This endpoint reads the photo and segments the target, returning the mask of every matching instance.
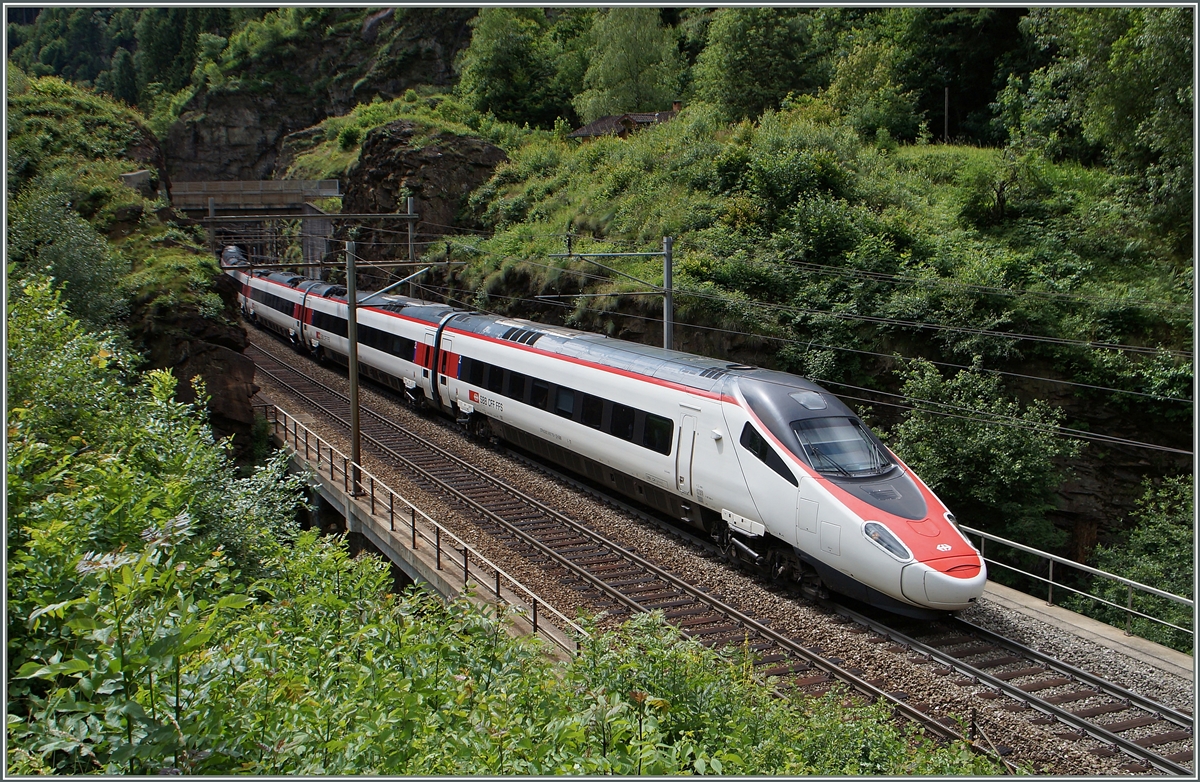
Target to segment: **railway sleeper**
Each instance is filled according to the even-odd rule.
[[[650,575],[642,575],[637,577],[627,578],[612,580],[605,578],[605,582],[609,587],[616,588],[622,588],[642,584],[647,584],[653,581],[654,577]]]
[[[1033,693],[1071,683],[1072,679],[1065,677],[1057,677],[1019,685],[1016,687],[1026,693]]]
[[[792,659],[790,656],[784,653],[774,653],[776,654],[767,655],[760,658],[755,661],[756,665],[761,666]]]
[[[1114,704],[1105,704],[1072,711],[1070,713],[1078,717],[1086,719],[1104,714],[1127,711],[1131,708],[1128,704],[1120,703]],[[1112,730],[1106,724],[1105,728]]]
[[[1010,655],[982,661],[975,664],[975,668],[987,669],[999,667],[1025,661],[1025,658],[1017,656]]]
[[[597,554],[608,553],[609,550],[604,547],[593,542],[582,542],[571,545],[563,547],[555,546],[556,553],[566,556],[576,554]]]
[[[589,571],[596,572],[596,568],[610,564],[619,563],[629,565],[628,561],[623,558],[616,555],[609,555],[605,557],[597,559],[587,564]],[[571,561],[577,562],[575,559]]]
[[[663,610],[670,608],[697,605],[696,599],[688,597],[676,597],[671,600],[672,594],[665,594],[659,598],[653,595],[648,595],[633,599],[637,602],[646,610]]]
[[[1000,673],[992,674],[993,678],[1005,681],[1009,681],[1013,679],[1046,673],[1050,670],[1041,666],[1034,666]]]
[[[1101,725],[1106,730],[1112,733],[1117,733],[1127,731],[1135,728],[1158,724],[1164,722],[1160,718],[1152,716],[1144,716]]]
[[[1184,730],[1177,730],[1166,733],[1148,736],[1133,740],[1133,743],[1144,748],[1148,748],[1178,741],[1190,740],[1192,737],[1192,732]]]
[[[669,620],[673,621],[684,617],[708,613],[712,610],[707,607],[698,605],[693,607],[664,612],[665,617]]]
[[[832,681],[832,677],[826,673],[822,673],[797,679],[792,682],[793,686],[802,688],[820,684],[828,683]]]
[[[668,602],[674,597],[678,597],[680,593],[674,590],[664,588],[659,591],[648,591],[644,593],[627,595],[634,601],[644,606],[654,605],[657,608],[659,602]],[[694,599],[686,598],[680,598],[685,601],[679,604],[686,604],[695,603]]]
[[[921,641],[927,646],[938,648],[960,645],[965,643],[977,641],[973,636],[959,635],[945,638],[928,641]]]
[[[1066,703],[1070,703],[1102,695],[1098,691],[1092,690],[1078,690],[1059,695],[1042,698],[1046,702],[1055,705],[1061,705]]]
[[[801,673],[812,669],[812,665],[804,661],[792,661],[787,664],[774,666],[765,670],[760,671],[760,675],[767,677],[782,676]]]
[[[615,563],[611,565],[605,565],[589,568],[589,572],[596,576],[606,580],[606,582],[611,584],[620,579],[639,579],[645,575],[641,568],[636,566],[624,566]]]
[[[961,659],[994,651],[998,648],[989,644],[983,644],[968,647],[963,649],[947,653],[952,657],[956,659]]]

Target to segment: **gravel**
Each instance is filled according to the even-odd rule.
[[[775,592],[724,563],[710,559],[683,542],[507,456],[471,440],[442,420],[424,417],[367,386],[360,390],[362,403],[586,525],[652,562],[742,610],[751,610],[775,630],[862,670],[864,679],[886,678],[888,691],[902,691],[911,704],[925,703],[933,715],[974,719],[989,741],[1013,749],[1006,759],[1030,767],[1035,773],[1101,775],[1129,773],[1119,768],[1129,760],[1121,757],[1102,758],[1088,752],[1101,745],[1093,740],[1064,738],[1065,726],[1031,724],[1032,713],[1003,710],[1006,698],[989,700],[977,696],[987,690],[927,662],[887,650],[889,645],[870,642],[871,633],[855,632],[823,610]],[[1150,697],[1190,710],[1194,693],[1189,683],[1146,664],[984,600],[964,614],[964,618]],[[364,466],[567,616],[596,613],[586,593],[563,581],[561,572],[548,571],[493,536],[458,505],[424,491],[404,472],[376,458],[364,447]],[[296,353],[268,335],[248,328],[252,342],[295,365]],[[285,391],[260,373],[256,379],[268,398],[294,413],[302,412]],[[306,361],[304,371],[343,393],[349,393],[346,377]],[[318,419],[309,426],[340,449],[349,452],[347,434]]]

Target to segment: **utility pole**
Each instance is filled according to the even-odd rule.
[[[351,489],[352,497],[360,494],[360,435],[357,313],[357,301],[355,255],[356,246],[354,241],[347,241],[346,246],[346,276],[348,309],[347,334],[349,343],[348,356],[348,367],[350,390],[351,436],[351,456],[352,468]]]
[[[576,255],[571,252],[571,234],[567,234],[568,254],[550,254],[552,258],[569,258],[578,257],[601,268],[653,288],[654,290],[622,295],[633,295],[660,294],[664,296],[663,337],[664,349],[673,350],[673,237],[663,237],[663,252],[597,253],[581,253]],[[595,261],[594,258],[624,257],[654,257],[662,255],[664,260],[664,277],[662,286],[658,286]],[[611,295],[609,294],[580,294],[569,298],[577,298],[595,295]],[[553,295],[543,295],[535,297],[540,299],[561,298]]]
[[[663,327],[663,347],[668,350],[673,349],[673,283],[672,279],[673,267],[672,249],[673,245],[673,237],[663,237],[664,272]]]
[[[410,196],[407,199],[407,213],[411,218],[407,220],[408,234],[408,260],[415,263],[414,238],[414,221],[411,216],[414,214],[414,198]],[[412,298],[415,291],[415,283],[409,285],[409,293]]]
[[[210,253],[216,254],[216,242],[215,238],[216,234],[215,227],[215,197],[208,197],[208,213],[209,221],[208,232],[208,237],[210,249]]]
[[[949,144],[948,132],[949,110],[949,88],[947,85],[944,92],[944,130],[943,139],[945,144]]]

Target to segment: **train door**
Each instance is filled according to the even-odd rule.
[[[692,468],[695,443],[696,423],[695,415],[683,415],[679,440],[679,445],[676,455],[676,488],[682,495],[692,495]]]
[[[801,485],[797,495],[796,526],[796,544],[807,550],[813,548],[811,541],[815,539],[818,529],[819,500],[814,489],[814,479],[807,475],[800,477]]]
[[[431,370],[433,366],[436,332],[432,330],[426,330],[422,342],[416,346],[416,362],[422,367],[421,376],[426,380],[424,386],[427,398],[431,401],[436,399],[436,393],[431,381]]]
[[[443,334],[440,345],[439,354],[439,364],[438,368],[439,382],[442,386],[448,385],[448,377],[456,377],[457,373],[457,355],[452,352],[453,342],[453,338],[447,335]]]
[[[737,442],[733,448],[745,479],[748,492],[759,519],[772,534],[784,539],[795,534],[798,502],[797,496],[800,480],[799,470],[780,457],[774,445],[751,422],[743,420],[740,427],[732,430]],[[736,423],[737,419],[730,419],[727,413],[727,422]]]

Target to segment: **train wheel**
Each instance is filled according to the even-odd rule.
[[[476,437],[483,439],[488,439],[491,435],[491,422],[487,417],[478,415],[473,415],[469,424],[468,424],[470,432]]]

